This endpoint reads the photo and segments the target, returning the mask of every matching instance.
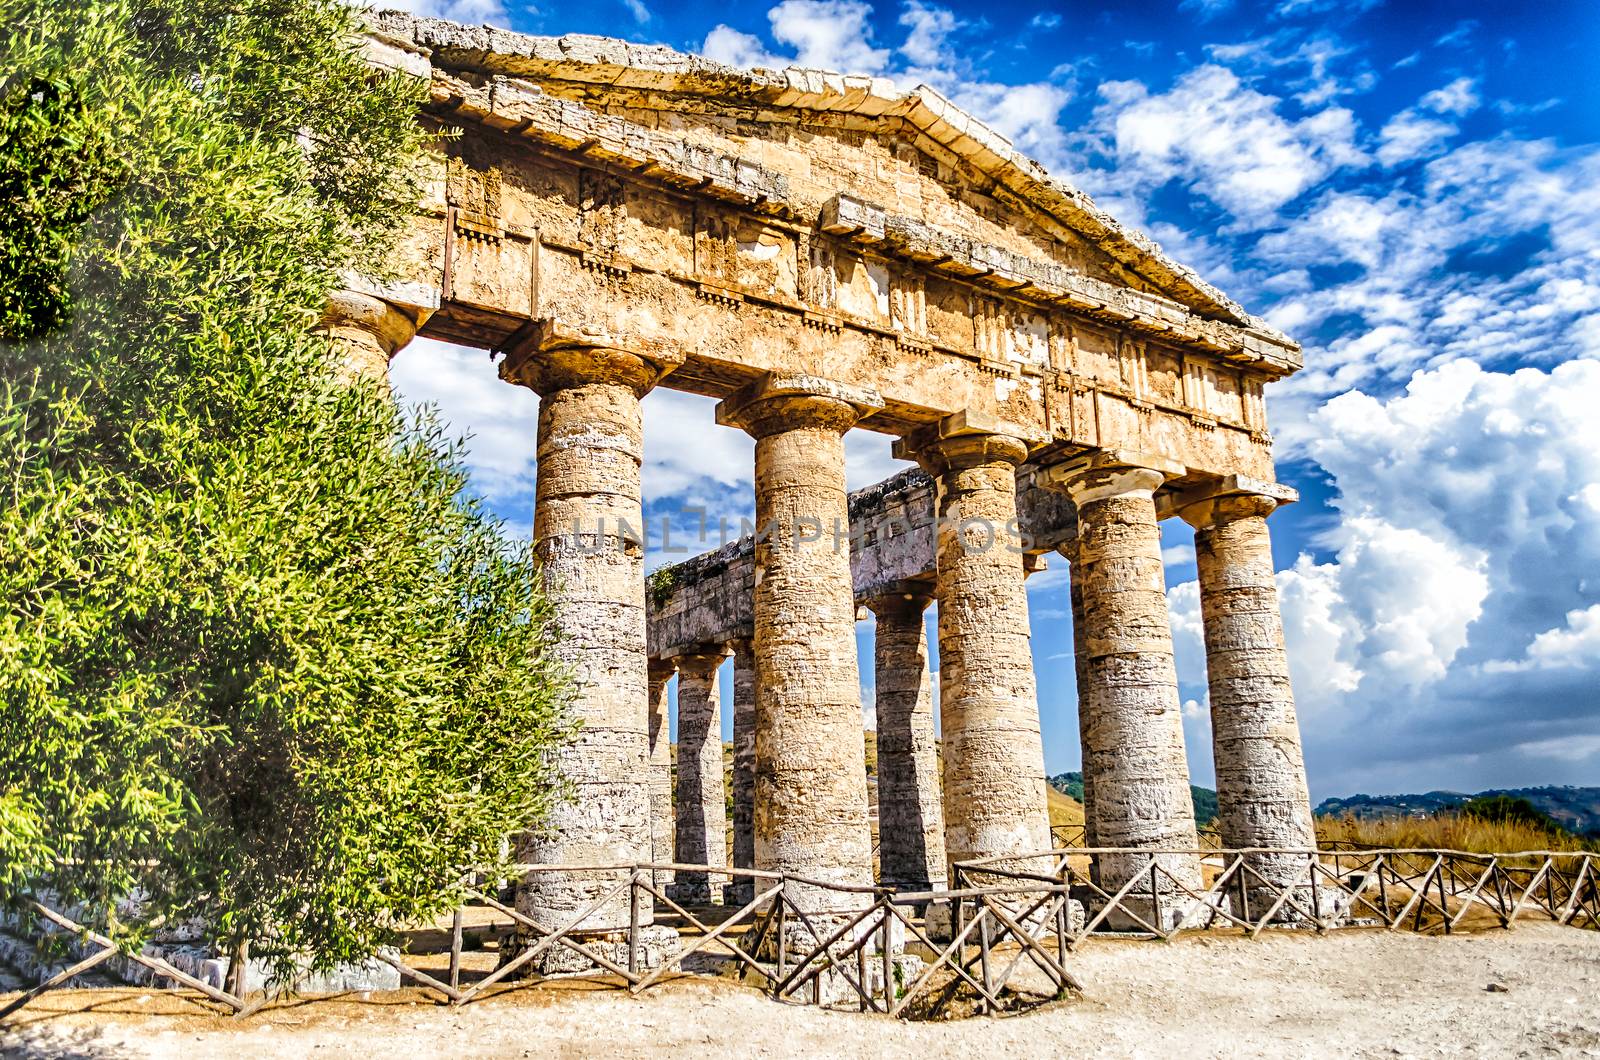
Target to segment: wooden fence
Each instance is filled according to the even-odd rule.
[[[597,979],[635,995],[685,972],[686,962],[733,972],[784,1002],[850,1006],[898,1017],[933,1017],[956,1011],[994,1012],[1048,1000],[1082,988],[1069,969],[1070,954],[1086,942],[1108,933],[1166,939],[1195,931],[1231,931],[1253,937],[1270,928],[1329,930],[1351,925],[1448,934],[1466,927],[1506,927],[1530,915],[1578,927],[1600,928],[1600,854],[1551,852],[1486,855],[1446,850],[1143,850],[1068,847],[1035,855],[958,864],[949,890],[914,893],[847,886],[763,871],[673,864],[583,866],[585,873],[610,872],[616,881],[565,922],[545,924],[487,888],[470,889],[467,903],[512,924],[496,968],[468,983],[463,968],[463,913],[452,921],[446,966],[425,966],[419,955],[387,952],[376,958],[450,1005],[464,1005],[510,988],[559,946],[596,970]],[[39,925],[74,938],[81,959],[0,1008],[0,1018],[121,953],[113,942],[30,896],[12,901]],[[705,872],[711,877],[753,880],[754,897],[733,911],[684,907],[653,882],[659,870]],[[241,1014],[260,1006],[263,995],[239,996],[197,979],[153,954],[126,953],[161,978]],[[632,913],[630,926],[607,945],[577,930],[579,925],[626,893]],[[644,924],[646,910],[679,922],[679,948],[653,967]],[[1136,856],[1136,867],[1114,891],[1102,888],[1088,867],[1098,855]],[[1202,884],[1169,871],[1175,859],[1200,859]],[[572,871],[572,866],[524,866],[525,874]]]
[[[1083,848],[1087,847],[1087,833],[1085,824],[1062,824],[1050,826],[1052,842],[1056,848],[1066,848],[1070,847]],[[1213,828],[1198,829],[1197,834],[1201,845],[1209,850],[1221,849],[1220,831]]]

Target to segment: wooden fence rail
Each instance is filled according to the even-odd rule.
[[[548,924],[505,902],[489,887],[468,886],[467,903],[511,923],[494,971],[463,985],[463,913],[451,919],[448,971],[422,969],[416,955],[382,952],[376,958],[448,1005],[470,1004],[527,977],[541,957],[563,950],[604,979],[635,995],[710,959],[784,1002],[847,1005],[898,1017],[937,1016],[955,1009],[992,1013],[1083,989],[1068,967],[1072,952],[1089,940],[1108,934],[1167,939],[1196,931],[1233,931],[1254,938],[1270,928],[1295,927],[1323,932],[1352,925],[1448,934],[1466,927],[1510,926],[1520,918],[1538,916],[1561,924],[1600,929],[1600,854],[1555,852],[1484,854],[1446,850],[1148,850],[1067,847],[1038,854],[957,864],[949,890],[913,893],[839,884],[756,870],[670,864],[581,866],[586,873],[615,876],[588,905],[561,923]],[[178,988],[192,990],[235,1013],[253,1012],[265,996],[237,996],[182,971],[156,954],[120,951],[113,941],[30,896],[14,896],[10,905],[48,936],[75,940],[77,961],[0,1006],[0,1019],[118,955],[138,963]],[[686,907],[653,883],[658,869],[753,880],[754,897],[718,921],[704,909]],[[586,919],[627,893],[632,911],[625,953],[579,929]],[[646,909],[680,922],[678,948],[653,966],[642,926]],[[1108,854],[1141,859],[1119,887],[1107,889],[1088,868],[1093,858]],[[1202,884],[1170,870],[1178,858],[1201,860]],[[574,870],[575,866],[520,866],[521,876]]]

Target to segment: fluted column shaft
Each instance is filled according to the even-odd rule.
[[[837,397],[791,391],[773,392],[770,386],[718,411],[720,420],[742,426],[755,437],[755,493],[758,534],[755,548],[754,647],[757,674],[754,825],[756,867],[845,884],[871,884],[871,849],[865,785],[863,726],[854,634],[855,609],[848,543],[848,516],[843,435],[860,415],[857,406]],[[861,904],[836,893],[796,887],[790,897],[819,911]]]
[[[940,667],[940,714],[944,756],[943,791],[946,854],[950,862],[1050,850],[1046,785],[1022,557],[1016,525],[1015,466],[1027,456],[1022,442],[998,434],[949,437],[918,447],[918,459],[936,478],[938,487],[936,565]]]
[[[875,667],[880,884],[910,891],[944,888],[947,880],[942,802],[924,616],[930,598],[911,594],[895,594],[868,602],[877,617],[874,653]]]
[[[1066,483],[1077,507],[1086,689],[1081,698],[1086,788],[1092,788],[1093,834],[1102,847],[1196,850],[1198,844],[1189,780],[1154,497],[1164,478],[1159,471],[1126,466],[1088,469]],[[1147,861],[1141,855],[1103,855],[1099,859],[1100,886],[1114,893]],[[1193,887],[1200,881],[1198,857],[1184,855],[1163,859],[1166,870]]]
[[[755,868],[755,847],[753,806],[755,782],[755,739],[757,684],[756,663],[751,639],[739,639],[732,643],[734,662],[733,719],[732,824],[733,833],[732,862],[738,868]],[[747,901],[754,896],[754,881],[749,878],[737,878],[730,884],[730,899]]]
[[[1084,811],[1085,847],[1099,846],[1094,815],[1093,777],[1104,768],[1097,762],[1091,768],[1089,729],[1092,712],[1088,705],[1089,678],[1087,643],[1085,632],[1083,574],[1080,564],[1077,539],[1073,539],[1058,546],[1058,551],[1069,561],[1069,594],[1072,628],[1075,680],[1077,691],[1081,755],[1082,803]]]
[[[676,859],[679,863],[719,867],[727,865],[726,837],[727,821],[720,722],[721,699],[718,675],[724,657],[719,654],[693,654],[679,657],[677,733],[678,741],[676,795]],[[705,872],[679,870],[676,877],[676,897],[678,901],[704,904],[721,897],[720,886],[714,895],[711,877]]]
[[[648,719],[652,860],[661,863],[675,861],[675,820],[668,695],[669,683],[675,671],[671,665],[658,665],[652,662],[648,670]],[[672,870],[660,869],[653,873],[654,884],[660,889],[673,881]]]
[[[1316,839],[1280,614],[1266,516],[1277,506],[1274,498],[1248,494],[1224,496],[1185,507],[1179,514],[1196,528],[1196,551],[1206,647],[1221,837],[1225,848],[1312,848]],[[1253,866],[1269,879],[1285,884],[1306,877],[1305,859],[1257,857]]]
[[[573,676],[580,732],[559,754],[561,770],[572,787],[572,798],[552,810],[550,833],[531,840],[523,854],[534,863],[571,865],[637,863],[653,851],[647,710],[648,697],[640,478],[642,439],[640,399],[656,378],[649,363],[622,351],[585,347],[544,352],[501,369],[508,379],[526,384],[541,394],[538,425],[537,478],[533,542],[559,637],[552,650]],[[517,899],[526,912],[550,927],[568,920],[617,881],[614,872],[532,873]],[[630,900],[625,892],[588,917],[581,927],[595,931],[626,929],[630,921]]]

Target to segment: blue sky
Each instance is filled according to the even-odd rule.
[[[1074,5],[789,0],[770,6],[623,0],[527,5],[490,0],[418,0],[417,11],[537,33],[595,33],[666,44],[738,65],[810,65],[933,85],[1305,346],[1306,371],[1268,390],[1280,474],[1304,499],[1273,516],[1274,548],[1313,794],[1600,782],[1600,83],[1600,4],[1206,0]],[[469,441],[475,484],[518,532],[531,522],[535,397],[496,382],[484,353],[424,343],[396,358],[393,374],[405,399],[432,402]],[[712,423],[710,401],[661,391],[646,398],[646,513],[658,521],[694,504],[736,520],[751,510],[749,440]],[[1065,573],[1060,563],[1028,582],[1048,769],[1076,769],[1078,752]],[[1213,777],[1191,534],[1172,520],[1162,525],[1191,769],[1197,783]],[[895,471],[887,437],[851,433],[851,485],[865,485]],[[864,694],[871,703],[871,624],[861,624]]]

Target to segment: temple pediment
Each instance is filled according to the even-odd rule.
[[[758,207],[760,212],[810,223],[844,199],[846,217],[835,230],[883,252],[969,278],[990,279],[998,290],[1030,292],[1095,308],[1110,306],[1114,318],[1145,315],[1183,325],[1206,341],[1204,322],[1220,323],[1249,335],[1282,372],[1298,366],[1298,348],[1138,233],[1121,226],[1078,189],[1052,176],[998,134],[924,85],[905,92],[887,79],[799,69],[742,71],[666,48],[592,36],[540,37],[390,12],[373,17],[377,39],[399,52],[393,61],[428,76],[441,111],[694,188],[698,192]],[[826,276],[826,254],[809,277],[798,267],[763,269],[759,263],[776,256],[776,240],[764,239],[759,225],[744,223],[725,237],[749,258],[746,278],[810,302],[812,281],[838,292],[848,313],[862,300],[891,298],[886,276]]]

